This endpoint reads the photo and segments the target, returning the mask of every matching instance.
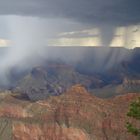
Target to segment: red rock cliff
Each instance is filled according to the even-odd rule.
[[[48,100],[35,102],[31,102],[17,99],[13,97],[6,96],[0,104],[0,117],[9,117],[12,121],[12,132],[13,140],[135,140],[136,138],[128,134],[125,128],[125,124],[128,119],[126,116],[130,102],[135,99],[140,95],[136,94],[130,94],[123,96],[119,96],[112,99],[104,100],[93,96],[88,93],[85,88],[80,85],[76,85],[69,89],[67,92],[60,96],[54,97],[50,97]]]

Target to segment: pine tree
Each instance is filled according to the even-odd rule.
[[[128,116],[135,119],[140,121],[140,97],[135,101],[133,101],[130,105],[129,112],[127,113],[127,117]],[[128,132],[129,132],[134,135],[137,136],[138,136],[139,140],[140,140],[140,128],[135,127],[134,125],[129,122],[128,121],[126,125]]]

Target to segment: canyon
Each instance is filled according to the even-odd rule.
[[[9,140],[136,140],[136,137],[128,133],[125,126],[127,121],[130,121],[139,126],[140,126],[138,122],[127,117],[127,112],[129,108],[129,104],[140,96],[135,93],[130,93],[126,95],[122,95],[107,99],[103,99],[96,97],[92,95],[81,85],[77,84],[68,89],[66,92],[61,95],[57,96],[52,96],[46,99],[47,100],[30,101],[25,98],[21,98],[22,94],[12,93],[1,93],[0,96],[0,139]]]

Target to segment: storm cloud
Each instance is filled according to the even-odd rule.
[[[140,21],[140,9],[139,4],[140,6],[140,1],[138,0],[104,0],[106,1],[100,0],[49,0],[3,0],[5,1],[0,0],[0,14],[3,15],[20,15],[27,16],[48,17],[59,17],[75,19],[76,20],[86,22],[90,24],[97,23],[103,23],[101,22],[117,25],[121,25],[138,24]]]
[[[10,39],[13,43],[10,48],[8,52],[5,56],[1,58],[1,62],[0,66],[1,72],[0,76],[3,81],[4,78],[7,84],[9,80],[8,76],[12,67],[20,67],[20,70],[25,69],[29,66],[36,65],[36,62],[40,62],[36,56],[38,54],[41,59],[47,56],[48,50],[46,48],[48,39],[56,40],[60,38],[60,42],[70,42],[70,45],[75,43],[78,44],[77,41],[79,39],[82,45],[92,44],[94,45],[100,43],[101,38],[101,46],[110,46],[112,40],[118,36],[114,33],[118,27],[126,27],[126,37],[130,39],[129,43],[126,39],[126,45],[131,44],[132,48],[135,43],[135,38],[132,36],[137,36],[134,34],[139,34],[140,12],[140,0],[0,0],[0,37],[4,40]],[[97,56],[101,58],[107,57],[111,54],[103,52]],[[138,29],[134,31],[129,29],[127,31],[127,27],[136,25],[138,25]],[[77,52],[75,58],[81,59],[84,53]],[[62,53],[58,54],[58,50],[56,54],[53,50],[53,54],[49,54],[52,56],[60,55],[66,55]],[[111,61],[117,58],[110,58],[109,66],[115,63]],[[91,32],[92,29],[98,30],[98,32]],[[87,41],[86,36],[90,39]],[[119,36],[124,36],[119,33]],[[117,53],[115,56],[117,57]]]

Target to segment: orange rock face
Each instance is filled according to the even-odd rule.
[[[12,121],[12,134],[13,140],[135,140],[136,138],[127,133],[125,126],[126,122],[130,119],[126,117],[126,115],[130,102],[135,99],[140,95],[136,94],[128,94],[123,96],[119,96],[111,99],[101,99],[91,95],[80,85],[74,86],[61,96],[54,97],[50,97],[49,99],[43,101],[31,102],[18,99],[11,97],[6,97],[0,105],[0,117],[9,117]]]
[[[13,126],[14,140],[45,140],[88,140],[88,135],[83,131],[79,129],[75,128],[69,128],[61,126],[60,126],[56,124],[52,126],[48,126],[47,124],[43,125],[42,127],[38,125],[31,124],[15,123]]]

